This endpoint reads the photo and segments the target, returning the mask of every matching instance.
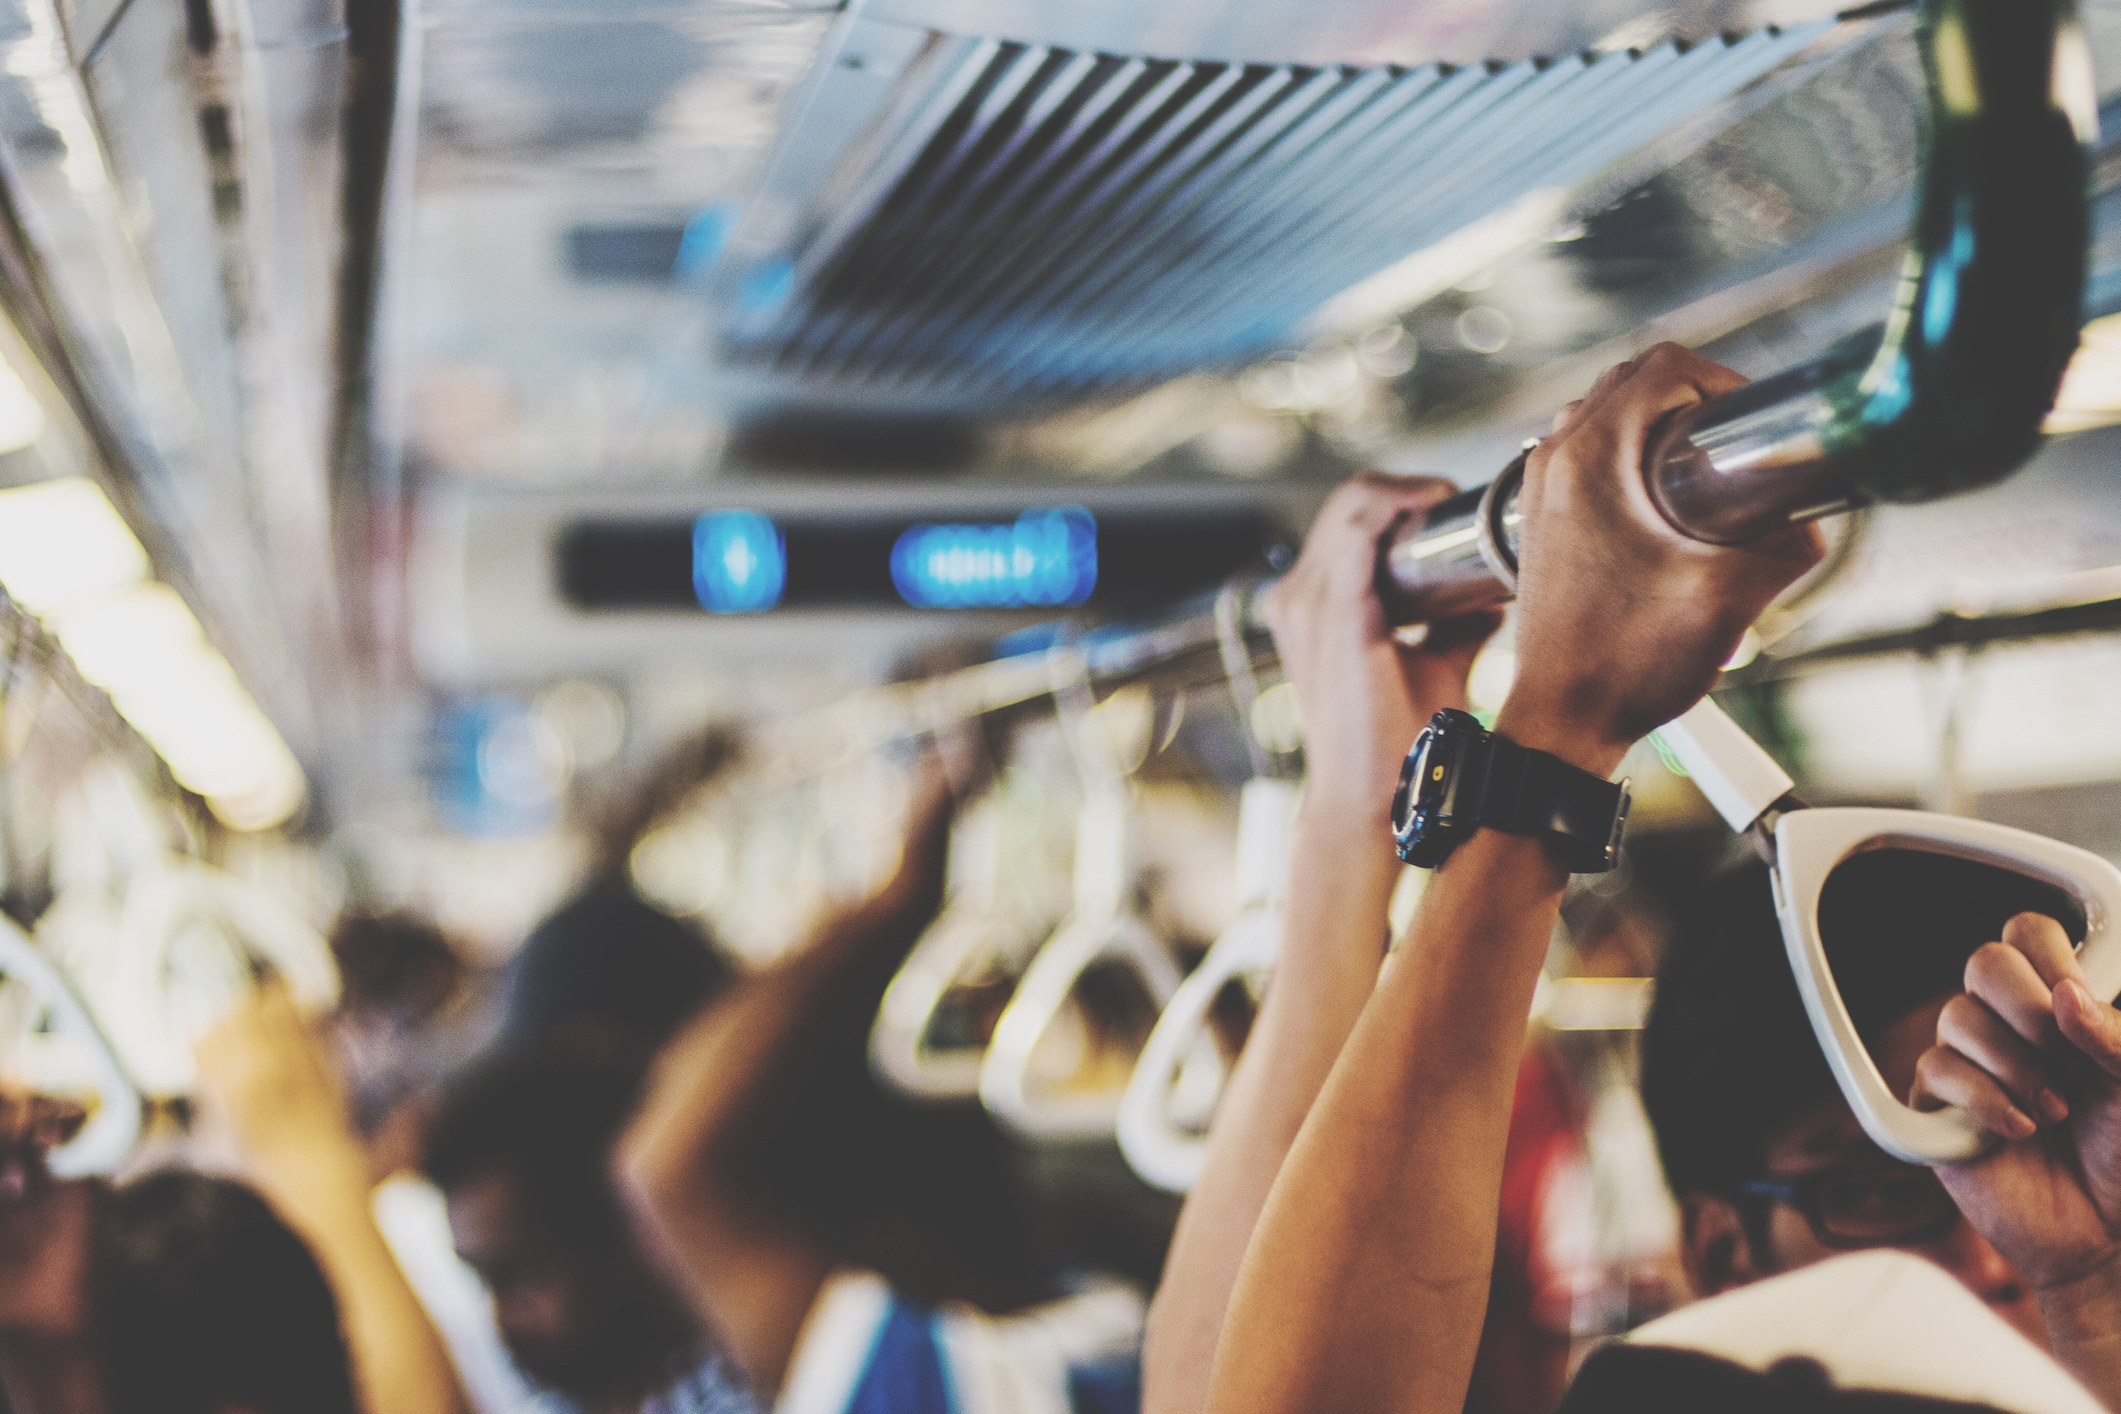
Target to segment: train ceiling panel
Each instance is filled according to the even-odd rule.
[[[1503,64],[1318,66],[1140,58],[870,23],[857,24],[797,126],[786,135],[761,208],[788,238],[761,243],[747,230],[715,275],[724,344],[739,376],[757,377],[764,395],[985,411],[1140,387],[1202,367],[1228,367],[1288,342],[1326,300],[1402,259],[1541,193],[1562,193],[1821,45],[1831,22]],[[817,185],[816,128],[844,147],[838,172]],[[897,80],[881,92],[872,67],[901,55]],[[880,121],[849,126],[858,107]],[[833,80],[852,71],[844,97]]]

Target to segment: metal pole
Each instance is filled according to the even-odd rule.
[[[2071,0],[1922,0],[1916,26],[1929,92],[1916,218],[1896,304],[1884,325],[1846,341],[1814,362],[1758,382],[1666,423],[1653,442],[1643,471],[1652,498],[1675,529],[1708,543],[1743,544],[1787,524],[1883,501],[1920,502],[1991,484],[2010,474],[2031,452],[2078,338],[2088,225],[2086,144],[2096,138],[2095,88]],[[1384,571],[1403,615],[1427,619],[1502,600],[1514,586],[1522,458],[1493,483],[1445,503],[1389,547]]]

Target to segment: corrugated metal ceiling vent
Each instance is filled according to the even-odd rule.
[[[1679,45],[1487,66],[1329,68],[1156,60],[935,34],[905,77],[923,90],[896,95],[903,126],[866,150],[876,166],[835,209],[813,213],[798,241],[730,276],[723,336],[733,358],[788,385],[855,390],[931,405],[989,406],[1080,397],[1244,359],[1275,347],[1331,296],[1538,189],[1578,183],[1787,61],[1830,27],[1822,24]]]

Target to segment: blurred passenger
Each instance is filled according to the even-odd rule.
[[[700,930],[641,898],[624,869],[601,876],[535,928],[502,973],[496,1046],[506,1048],[556,1040],[579,1051],[625,1054],[644,1061],[709,997],[723,990],[733,973]]]
[[[449,1407],[439,1394],[419,1394],[406,1406],[357,1401],[338,1305],[326,1274],[301,1238],[255,1192],[230,1180],[181,1171],[161,1171],[115,1188],[91,1181],[55,1181],[44,1158],[80,1122],[79,1108],[16,1092],[0,1092],[0,1383],[13,1414],[368,1414]]]
[[[633,883],[629,864],[637,844],[734,758],[736,743],[725,728],[708,728],[684,738],[660,754],[642,778],[594,813],[588,883],[533,930],[505,968],[500,986],[497,1046],[534,1045],[555,1037],[581,1050],[627,1052],[642,1060],[653,1054],[679,1025],[732,978],[732,970],[702,930],[643,899]]]
[[[362,1408],[374,1414],[461,1414],[467,1408],[451,1358],[377,1224],[373,1204],[375,1180],[321,1037],[282,985],[262,987],[202,1038],[195,1049],[200,1097],[206,1117],[223,1123],[235,1143],[244,1175],[312,1250],[338,1301]]]
[[[783,959],[744,980],[690,1024],[658,1061],[649,1093],[623,1143],[618,1168],[642,1230],[699,1321],[747,1376],[760,1404],[812,1414],[988,1414],[992,1411],[1130,1411],[1137,1402],[1140,1297],[1120,1284],[1086,1285],[1064,1300],[1036,1246],[1034,1214],[1008,1141],[977,1105],[917,1103],[887,1090],[870,1071],[866,1042],[885,987],[940,905],[952,794],[932,760],[917,793],[898,870],[869,900],[833,919]]]
[[[2121,1181],[2121,1168],[2087,1176],[2062,1167],[2022,1194],[2045,1205],[2064,1199],[2070,1222],[2054,1225],[2031,1250],[2045,1260],[2024,1273],[1978,1230],[1996,1231],[1995,1195],[1987,1185],[1894,1160],[1867,1138],[1829,1072],[1791,974],[1764,867],[1749,867],[1717,882],[1679,934],[1664,966],[1644,1040],[1642,1088],[1669,1182],[1682,1204],[1688,1277],[1707,1296],[1857,1248],[1899,1246],[1942,1265],[2029,1338],[2069,1358],[2070,1278],[2110,1265],[2121,1255],[2121,1202],[2099,1220],[2095,1202]],[[2020,876],[1941,857],[1895,851],[1859,856],[1837,869],[1820,901],[1823,937],[1860,942],[1832,952],[1836,980],[1893,1093],[1910,1095],[1949,1004],[1967,1042],[2001,1057],[2014,1052],[1998,1027],[1974,1019],[1959,998],[1967,957],[1998,936],[2014,940],[2029,925],[2005,926],[2016,914],[2051,905],[2053,890]],[[2076,1126],[2090,1126],[2101,1160],[2121,1159],[2121,1102],[2110,1079],[2079,1092]],[[2048,1123],[2066,1117],[2072,1108],[2028,1066],[2014,1074],[2031,1088],[2021,1101]],[[1954,1187],[1971,1196],[1973,1223],[1952,1200]],[[2121,1301],[2105,1317],[2121,1320]]]
[[[480,1279],[455,1253],[444,1198],[420,1171],[439,1087],[474,1048],[489,1023],[485,982],[441,930],[422,916],[400,910],[382,913],[348,912],[334,926],[330,941],[343,984],[340,1004],[326,1020],[356,1128],[362,1134],[376,1186],[373,1202],[376,1223],[447,1348],[469,1402],[477,1414],[532,1414],[540,1398],[515,1368],[495,1326],[490,1299]]]
[[[554,1039],[538,1047],[495,1052],[453,1083],[439,1111],[426,1160],[428,1173],[445,1193],[457,1251],[488,1283],[502,1336],[522,1373],[592,1414],[689,1414],[750,1409],[737,1379],[703,1339],[683,1302],[637,1252],[612,1188],[608,1164],[613,1143],[639,1095],[639,1065],[625,1058],[587,1056]]]
[[[427,1099],[457,1057],[474,1022],[469,1014],[475,975],[449,939],[431,921],[406,911],[352,912],[341,916],[329,938],[342,981],[341,1001],[328,1020],[353,1121],[367,1141],[378,1178],[418,1166]]]
[[[641,898],[627,869],[633,844],[729,758],[727,735],[709,731],[682,742],[658,762],[644,786],[604,812],[595,832],[590,883],[535,928],[500,976],[495,1026],[483,1055],[446,1087],[426,1138],[425,1173],[442,1189],[455,1250],[485,1282],[502,1342],[520,1376],[591,1411],[742,1409],[740,1387],[652,1266],[638,1255],[611,1188],[608,1163],[615,1136],[638,1097],[644,1065],[680,1024],[725,987],[732,972],[700,930]],[[489,1364],[475,1348],[480,1333],[451,1320],[452,1342],[466,1366]],[[520,1405],[497,1378],[481,1405],[492,1414]]]
[[[163,1170],[102,1194],[90,1264],[93,1344],[110,1412],[154,1410],[162,1414],[213,1414],[312,1411],[317,1414],[458,1408],[446,1363],[411,1364],[360,1345],[389,1335],[363,1323],[364,1296],[347,1288],[364,1279],[345,1270],[341,1253],[312,1247],[254,1191],[234,1181],[181,1170]],[[334,1288],[350,1298],[335,1302]]]

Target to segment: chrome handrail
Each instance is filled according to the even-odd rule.
[[[2072,0],[1921,0],[1916,31],[1927,83],[1922,171],[1909,250],[1893,309],[1883,324],[1844,341],[1822,357],[1667,420],[1652,444],[1643,473],[1654,502],[1676,530],[1709,543],[1744,544],[1786,524],[1878,502],[1917,502],[1985,486],[2011,474],[2032,452],[2078,338],[2088,227],[2086,144],[2096,138],[2096,89]],[[1492,483],[1451,498],[1389,545],[1383,568],[1403,617],[1433,618],[1500,601],[1514,586],[1523,456]]]

